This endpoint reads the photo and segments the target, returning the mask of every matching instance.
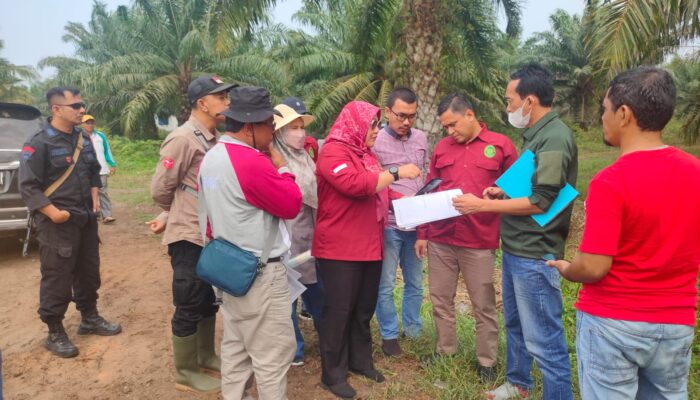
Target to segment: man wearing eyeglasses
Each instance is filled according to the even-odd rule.
[[[216,129],[217,124],[224,122],[223,111],[230,105],[229,92],[235,85],[223,83],[216,75],[198,77],[190,83],[187,94],[192,110],[190,117],[187,121],[168,135],[161,146],[160,157],[151,185],[151,194],[154,202],[164,210],[156,219],[146,222],[153,233],[164,232],[163,244],[167,245],[173,271],[172,291],[175,311],[171,321],[174,362],[176,370],[176,390],[203,392],[217,392],[220,388],[220,381],[202,372],[204,370],[220,373],[220,360],[214,350],[215,321],[218,307],[215,294],[211,286],[197,277],[195,270],[203,245],[198,223],[197,212],[198,187],[196,182],[198,168],[206,152],[216,144],[219,134]]]
[[[395,217],[390,209],[387,227],[384,231],[384,243],[382,273],[380,280],[376,312],[382,339],[382,350],[386,356],[398,356],[402,353],[399,343],[399,325],[393,297],[393,292],[396,280],[397,266],[401,265],[404,287],[403,292],[402,319],[404,335],[413,338],[420,336],[422,327],[420,315],[423,293],[423,262],[418,259],[413,251],[416,239],[416,229],[402,229],[397,226]],[[417,98],[414,92],[407,88],[397,87],[389,93],[387,103],[384,109],[384,114],[389,124],[379,132],[373,149],[383,169],[391,171],[405,164],[413,164],[424,170],[429,160],[427,137],[423,131],[413,128],[416,118]],[[415,194],[423,184],[422,176],[412,179],[397,179],[391,186],[390,196],[392,199]]]
[[[19,179],[20,193],[30,211],[34,213],[40,247],[41,279],[38,312],[42,321],[47,324],[49,331],[44,347],[58,357],[66,358],[78,356],[79,351],[66,334],[62,322],[69,303],[73,300],[81,314],[81,321],[77,333],[81,335],[93,334],[107,336],[121,333],[121,325],[109,323],[98,314],[96,306],[100,284],[97,214],[100,208],[98,191],[101,186],[100,173],[101,168],[88,134],[75,127],[82,122],[85,109],[79,90],[71,87],[54,87],[47,92],[46,97],[51,113],[48,123],[40,131],[35,133],[23,147],[20,160]]]

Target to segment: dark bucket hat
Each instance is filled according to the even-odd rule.
[[[220,113],[228,118],[245,123],[255,123],[265,121],[274,115],[282,116],[279,112],[272,107],[270,97],[270,93],[265,88],[257,87],[241,87],[240,86],[231,90],[230,95],[231,103],[228,109]]]

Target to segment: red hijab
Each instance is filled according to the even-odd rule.
[[[380,108],[369,103],[361,101],[352,101],[344,106],[334,123],[331,127],[324,144],[331,143],[340,143],[347,147],[362,160],[363,165],[367,171],[376,172],[382,172],[381,167],[375,155],[366,144],[366,138],[371,125],[372,119],[381,117]],[[376,194],[377,220],[381,221],[385,220],[388,212],[388,190],[385,189]]]

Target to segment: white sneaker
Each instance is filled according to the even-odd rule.
[[[304,364],[304,359],[302,358],[295,358],[291,364],[291,366],[303,366]]]
[[[484,392],[485,399],[492,400],[524,399],[528,399],[529,394],[526,390],[511,384],[508,381],[503,384],[495,389],[490,391]]]

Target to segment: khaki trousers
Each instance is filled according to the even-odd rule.
[[[285,266],[278,262],[268,263],[245,296],[237,298],[224,293],[222,311],[224,330],[221,346],[222,374],[222,392],[224,400],[241,400],[245,394],[246,383],[251,375],[255,376],[259,400],[287,400],[287,372],[293,359],[296,347],[296,342],[291,317],[291,305]]]
[[[443,244],[430,241],[428,245],[428,262],[429,288],[437,334],[437,352],[445,354],[454,354],[457,350],[455,305],[454,301],[460,272],[462,273],[471,302],[476,324],[476,353],[478,364],[487,367],[495,366],[497,360],[498,340],[498,322],[493,277],[495,257],[492,249],[471,249]]]

